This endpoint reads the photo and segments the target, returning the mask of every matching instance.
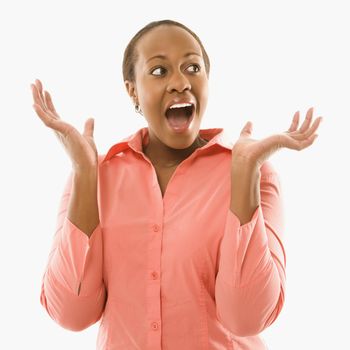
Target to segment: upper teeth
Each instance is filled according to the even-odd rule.
[[[193,105],[190,103],[178,103],[180,104],[175,104],[170,106],[170,109],[175,108],[181,108],[191,106]]]

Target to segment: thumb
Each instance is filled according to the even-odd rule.
[[[87,119],[84,126],[84,130],[83,135],[85,136],[92,137],[93,139],[94,125],[94,119],[92,118],[88,118],[90,119]]]
[[[250,136],[252,132],[253,126],[252,122],[248,121],[243,128],[240,134],[240,136],[244,136],[248,137]]]

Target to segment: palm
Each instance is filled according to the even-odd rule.
[[[36,80],[36,84],[32,86],[34,104],[33,106],[37,114],[46,125],[54,131],[59,140],[63,145],[70,157],[73,163],[73,166],[79,168],[87,168],[96,165],[97,161],[97,149],[93,137],[93,120],[89,118],[86,123],[84,133],[82,134],[74,127],[61,119],[55,109],[50,95],[48,91],[43,91],[42,85],[40,80]]]
[[[242,130],[240,137],[233,147],[232,152],[233,162],[238,161],[243,161],[260,166],[274,153],[283,147],[300,151],[305,148],[310,146],[314,141],[318,135],[315,133],[323,117],[318,117],[311,126],[313,109],[311,107],[307,113],[306,117],[301,127],[298,130],[299,118],[299,112],[295,112],[290,128],[286,131],[279,134],[275,134],[261,140],[256,140],[250,137],[252,132],[252,123],[248,122]]]

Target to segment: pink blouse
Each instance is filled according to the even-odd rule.
[[[90,238],[67,218],[67,208],[71,194],[72,172],[68,178],[62,197],[58,214],[57,226],[43,279],[40,300],[52,319],[67,330],[80,331],[101,320],[97,340],[97,350],[137,349],[142,350],[229,350],[257,350],[268,349],[259,333],[275,322],[284,304],[286,256],[281,239],[284,228],[280,182],[277,174],[268,160],[261,168],[260,192],[261,200],[250,221],[243,225],[230,209],[231,187],[231,152],[233,144],[225,141],[224,130],[220,128],[200,130],[200,136],[210,142],[196,150],[176,168],[162,197],[154,167],[142,151],[142,145],[148,142],[148,128],[143,128],[110,148],[106,155],[99,155],[98,186],[99,223]]]

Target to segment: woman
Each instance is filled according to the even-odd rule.
[[[295,115],[288,131],[260,140],[251,139],[252,123],[247,122],[234,145],[224,141],[222,129],[199,129],[208,100],[209,58],[199,38],[187,27],[177,22],[166,20],[151,23],[139,31],[130,42],[124,53],[123,72],[126,89],[138,112],[147,120],[148,126],[111,147],[105,156],[99,155],[93,140],[94,119],[87,120],[82,134],[58,116],[49,93],[44,91],[39,80],[32,84],[35,111],[45,124],[55,132],[72,160],[72,170],[61,200],[56,233],[42,283],[41,302],[51,317],[64,328],[77,331],[85,329],[102,318],[97,341],[97,349],[241,349],[258,350],[267,348],[259,334],[276,320],[284,304],[286,257],[282,241],[283,223],[281,191],[278,176],[267,158],[282,147],[300,151],[314,143],[321,116],[312,123],[312,107],[307,113],[305,120],[299,129],[299,111]]]

